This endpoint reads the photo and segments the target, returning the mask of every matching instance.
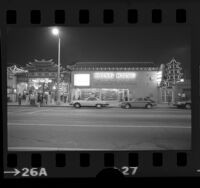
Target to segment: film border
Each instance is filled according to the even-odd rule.
[[[4,151],[3,155],[4,163],[4,170],[13,170],[13,167],[9,169],[7,165],[10,161],[15,161],[18,169],[26,168],[31,168],[31,164],[38,166],[46,167],[49,173],[47,177],[93,177],[105,167],[104,163],[109,163],[106,165],[108,168],[110,162],[113,167],[113,159],[115,167],[129,166],[128,161],[128,157],[129,153],[136,153],[138,156],[138,172],[135,176],[141,177],[150,176],[199,176],[200,163],[198,159],[200,158],[200,151],[199,147],[200,139],[198,135],[200,131],[199,122],[199,101],[200,97],[199,86],[199,69],[198,52],[200,41],[198,34],[200,30],[198,18],[199,18],[199,4],[195,1],[188,2],[184,1],[180,4],[178,1],[172,2],[166,2],[152,1],[148,3],[145,1],[140,2],[136,1],[106,1],[108,2],[100,1],[94,4],[89,1],[86,3],[81,3],[77,1],[57,4],[46,3],[42,4],[37,1],[28,2],[24,1],[16,3],[9,3],[4,1],[0,9],[1,35],[1,61],[3,62],[1,68],[2,80],[6,79],[6,74],[4,70],[6,62],[6,27],[30,27],[53,26],[75,26],[90,27],[94,26],[107,27],[111,26],[130,27],[135,27],[145,25],[167,26],[172,25],[189,25],[191,28],[191,50],[192,64],[191,68],[192,82],[192,99],[197,102],[192,105],[192,150],[186,151],[67,151],[49,152],[45,151],[33,152],[9,152],[4,148],[7,148],[7,132],[6,115],[7,111],[5,102],[2,104],[3,124],[3,145]],[[64,154],[66,161],[65,167],[55,167],[55,154]],[[138,10],[131,13],[138,16],[136,20],[127,20],[127,12],[129,9]],[[6,101],[5,88],[6,83],[2,81],[2,96],[3,102]],[[86,167],[80,167],[80,153],[86,162]],[[57,11],[56,15],[61,18],[60,24],[55,23],[55,11]],[[79,13],[85,16],[82,20],[78,14],[80,10],[87,10]],[[104,10],[107,10],[107,19],[102,17]],[[5,175],[6,178],[13,178],[13,175]],[[181,158],[182,163],[179,160],[177,167],[177,158]],[[153,163],[152,158],[158,159]],[[156,11],[152,15],[152,9]],[[35,161],[41,160],[41,164]],[[89,12],[89,22],[88,17],[87,9]],[[89,167],[88,164],[88,153],[89,155]],[[15,176],[17,179],[21,176]],[[104,160],[105,155],[108,157]],[[186,14],[184,17],[184,9]],[[57,18],[59,23],[60,18]],[[30,157],[33,153],[33,158]],[[180,11],[178,14],[177,9]],[[152,23],[152,17],[154,21]],[[154,166],[156,163],[157,167]],[[185,19],[185,21],[180,21]]]

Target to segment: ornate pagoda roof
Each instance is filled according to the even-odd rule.
[[[34,60],[33,62],[28,62],[30,63],[26,64],[26,67],[25,68],[30,72],[57,72],[58,67],[57,63],[54,62],[53,59],[47,60],[43,59],[39,60],[35,59]],[[66,73],[70,71],[67,67],[61,66],[61,70],[60,68],[61,73]]]
[[[15,65],[7,67],[7,71],[13,74],[17,74],[25,73],[29,72],[22,67],[18,67]]]
[[[88,70],[99,71],[107,71],[111,70],[116,71],[123,70],[121,71],[126,71],[131,70],[129,71],[136,70],[147,70],[152,71],[150,70],[156,71],[154,70],[159,70],[160,66],[155,65],[153,62],[76,62],[74,65],[70,66],[68,66],[68,68],[74,71]]]
[[[168,65],[175,64],[180,65],[182,63],[175,61],[177,60],[173,57],[171,61],[166,64]]]
[[[32,62],[28,62],[30,63],[26,64],[26,68],[30,71],[36,71],[40,68],[45,68],[49,70],[52,70],[53,71],[57,69],[57,64],[54,64],[56,63],[52,60],[54,59],[46,60],[45,59],[39,60],[36,59]]]

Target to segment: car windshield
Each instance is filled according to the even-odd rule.
[[[132,99],[129,101],[136,101],[136,99]]]
[[[138,98],[134,101],[143,101],[145,99],[141,98]]]
[[[86,100],[91,101],[96,101],[98,99],[96,98],[89,98]]]
[[[149,98],[144,98],[144,101],[156,102],[155,101]]]

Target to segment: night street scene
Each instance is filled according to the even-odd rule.
[[[12,151],[77,150],[186,150],[191,149],[191,77],[190,68],[191,64],[190,55],[190,29],[186,27],[145,27],[67,27],[7,28],[7,110],[8,150]]]

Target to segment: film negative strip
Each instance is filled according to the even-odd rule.
[[[16,178],[80,178],[113,176],[119,177],[200,177],[200,123],[199,119],[200,85],[199,57],[200,37],[199,11],[200,3],[193,0],[189,2],[153,1],[110,1],[82,2],[77,0],[53,2],[27,1],[23,0],[19,2],[1,2],[0,11],[1,35],[1,63],[2,93],[3,135],[3,175],[5,179]]]

